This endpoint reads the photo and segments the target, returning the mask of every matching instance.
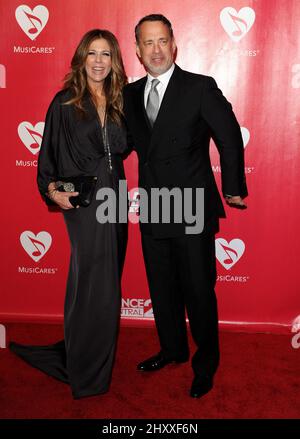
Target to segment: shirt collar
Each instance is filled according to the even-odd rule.
[[[164,86],[167,86],[170,79],[173,73],[175,66],[174,62],[171,67],[165,72],[159,76],[158,77],[154,77],[148,73],[147,76],[147,85],[150,85],[152,80],[154,79],[158,79]]]

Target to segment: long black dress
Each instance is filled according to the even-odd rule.
[[[127,241],[127,224],[99,223],[96,218],[96,210],[100,202],[96,200],[96,192],[101,187],[111,187],[117,190],[119,179],[125,179],[122,156],[126,150],[126,136],[125,129],[108,120],[107,127],[112,159],[112,173],[109,172],[107,158],[105,154],[102,137],[102,129],[97,112],[87,92],[84,98],[84,106],[87,112],[86,116],[79,115],[73,105],[63,105],[71,97],[70,90],[63,90],[56,95],[48,110],[42,144],[39,156],[38,173],[38,187],[46,202],[45,196],[49,183],[56,180],[57,176],[98,175],[98,182],[93,201],[90,206],[62,211],[64,216],[71,244],[71,256],[64,308],[64,340],[49,346],[25,346],[11,341],[10,349],[31,365],[56,378],[70,385],[74,399],[104,393],[108,390],[110,383],[119,323],[121,290],[120,283]]]

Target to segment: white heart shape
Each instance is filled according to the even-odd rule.
[[[255,12],[252,8],[248,7],[243,7],[237,12],[234,8],[230,7],[225,7],[220,14],[220,20],[222,25],[224,29],[232,40],[236,42],[240,41],[249,31],[254,23],[255,19]]]
[[[24,32],[31,40],[35,40],[44,28],[46,26],[49,16],[48,10],[45,6],[41,5],[36,6],[32,11],[28,5],[19,5],[15,12],[15,16],[18,23],[21,28]]]
[[[21,140],[31,153],[35,155],[39,152],[41,145],[42,139],[45,123],[43,122],[38,122],[34,127],[30,122],[24,121],[19,124],[18,129],[18,134]]]
[[[31,258],[37,263],[46,253],[49,249],[51,245],[52,241],[52,237],[48,232],[44,231],[39,232],[36,236],[32,231],[24,231],[20,236],[20,241],[24,249]]]
[[[245,245],[242,240],[237,238],[232,240],[228,243],[225,239],[221,238],[217,238],[215,241],[216,254],[217,260],[222,264],[225,269],[229,270],[232,266],[236,264],[243,254],[245,250]]]
[[[243,140],[244,147],[245,149],[250,139],[250,134],[249,130],[245,127],[241,127],[241,132]]]

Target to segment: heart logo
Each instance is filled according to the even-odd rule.
[[[45,122],[39,122],[34,126],[29,122],[25,121],[20,123],[18,127],[18,134],[21,140],[28,149],[32,154],[36,154],[39,152],[41,145]]]
[[[32,231],[24,231],[20,236],[20,241],[24,249],[31,258],[37,263],[46,253],[49,249],[51,245],[52,241],[52,237],[48,232],[44,231],[39,232],[36,236]]]
[[[15,16],[18,23],[21,28],[25,33],[31,40],[35,40],[44,28],[46,26],[49,16],[48,10],[45,6],[41,5],[36,6],[32,11],[27,5],[20,5],[15,12]]]
[[[242,240],[237,238],[232,240],[228,243],[225,239],[221,238],[217,238],[215,241],[216,255],[217,259],[223,266],[228,271],[232,266],[236,264],[243,254],[245,250],[245,245]]]
[[[245,149],[250,139],[250,134],[249,130],[245,127],[241,127],[241,132],[243,140],[244,147]]]
[[[254,23],[255,19],[255,12],[252,8],[248,7],[244,7],[237,12],[234,8],[230,7],[225,7],[220,14],[220,20],[222,25],[224,29],[232,40],[236,42],[240,41],[249,31]]]

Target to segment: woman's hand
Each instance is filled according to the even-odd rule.
[[[74,196],[78,196],[80,194],[77,192],[61,192],[56,189],[55,184],[54,182],[53,182],[49,184],[48,188],[48,192],[47,194],[49,198],[53,201],[62,209],[67,210],[72,209],[75,207],[70,203],[69,198]]]

